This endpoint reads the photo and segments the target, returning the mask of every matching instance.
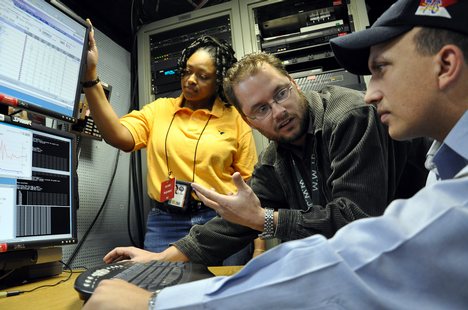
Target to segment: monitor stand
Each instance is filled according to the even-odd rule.
[[[54,276],[61,274],[63,270],[61,261],[62,257],[62,249],[59,247],[50,247],[52,248],[47,248],[24,250],[0,253],[0,289],[6,288],[37,280]]]
[[[11,287],[20,285],[52,277],[61,274],[63,270],[62,265],[58,260],[57,262],[53,262],[34,265],[29,266],[25,266],[14,270],[14,271],[7,275],[0,285],[0,289],[5,289]],[[1,271],[0,273],[0,277],[2,277]]]

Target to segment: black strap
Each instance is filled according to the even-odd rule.
[[[308,207],[309,208],[316,204],[316,205],[320,204],[319,183],[319,178],[316,155],[313,151],[310,158],[311,166],[311,176],[312,192],[310,193],[306,186],[306,185],[301,175],[293,157],[291,157],[294,170],[296,178],[300,186],[303,196]]]
[[[193,169],[192,178],[191,182],[195,182],[194,176],[195,178],[196,164],[196,159],[198,146],[201,138],[208,124],[212,117],[211,113],[201,132],[197,140],[197,141],[194,152]],[[168,135],[176,115],[176,113],[175,112],[170,123],[168,129],[166,133],[164,148],[165,152],[166,163],[168,170],[168,179],[171,178],[172,172],[169,168],[169,159],[167,149],[167,145]]]

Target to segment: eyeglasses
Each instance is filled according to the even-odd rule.
[[[253,120],[262,120],[266,118],[271,114],[272,110],[272,105],[273,103],[280,104],[281,104],[287,100],[290,96],[292,89],[292,85],[280,89],[273,97],[272,103],[268,103],[261,104],[255,107],[252,112],[251,115],[245,115],[249,118]]]

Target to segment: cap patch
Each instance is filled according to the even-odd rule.
[[[415,13],[415,15],[429,16],[433,17],[437,17],[452,18],[446,8],[458,2],[458,0],[420,0],[420,3]]]

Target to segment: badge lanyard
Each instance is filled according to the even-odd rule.
[[[196,159],[198,146],[201,138],[212,116],[213,115],[210,115],[201,132],[197,140],[197,141],[194,152],[193,169],[192,178],[192,182],[194,182],[195,173],[196,167]],[[164,146],[165,150],[166,163],[168,171],[168,179],[170,179],[172,175],[172,172],[169,167],[168,153],[167,150],[167,143],[168,137],[171,127],[176,115],[176,113],[174,113],[173,117],[169,125],[168,129],[166,133],[165,142]]]
[[[320,204],[319,193],[319,179],[318,172],[316,156],[313,152],[310,159],[311,161],[311,169],[312,193],[310,194],[301,175],[293,157],[291,155],[292,162],[297,180],[301,188],[302,193],[308,208],[312,207],[315,204]]]

